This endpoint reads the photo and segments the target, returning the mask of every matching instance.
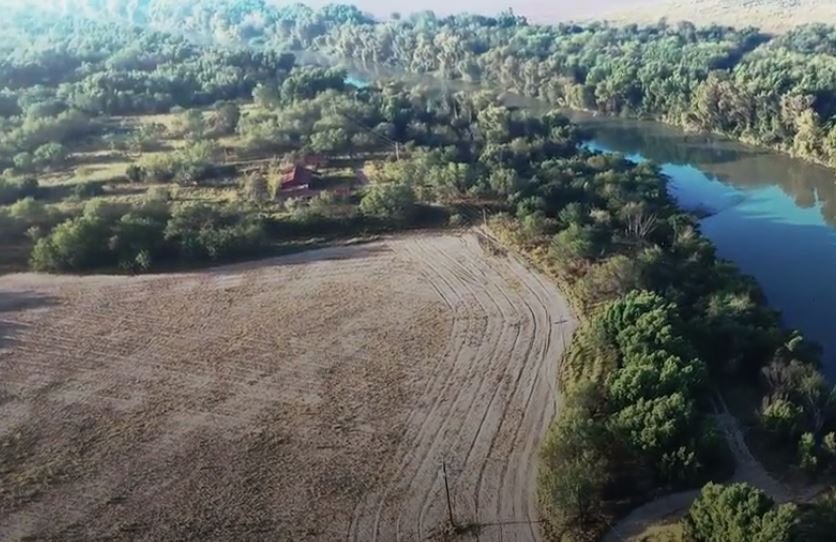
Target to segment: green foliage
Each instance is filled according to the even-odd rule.
[[[107,259],[102,255],[106,248],[109,230],[105,221],[99,217],[84,216],[69,220],[56,227],[48,236],[41,239],[37,242],[32,252],[31,261],[32,266],[35,270],[52,272],[57,271],[76,271],[99,266],[105,263]]]
[[[350,145],[350,136],[348,132],[341,128],[335,128],[316,132],[311,134],[309,145],[312,151],[322,153],[335,154],[339,154],[347,150]]]
[[[812,433],[803,433],[799,439],[798,448],[799,463],[802,468],[803,469],[810,474],[814,474],[818,470],[820,466],[815,437]]]
[[[792,440],[797,437],[803,420],[803,408],[786,399],[778,398],[769,402],[767,406],[763,409],[761,416],[761,422],[766,430],[781,439]]]
[[[134,164],[132,164],[126,168],[125,174],[128,180],[132,183],[139,183],[144,181],[147,174],[144,168]]]
[[[4,176],[0,176],[0,204],[8,204],[26,198],[33,198],[38,196],[40,191],[38,182],[35,178],[27,177],[16,179]]]
[[[267,178],[259,174],[252,174],[245,177],[242,182],[242,191],[244,199],[258,205],[266,203],[271,198],[270,189]]]
[[[74,184],[72,191],[72,194],[74,198],[83,200],[102,195],[104,191],[103,185],[101,183],[92,181],[85,181]]]
[[[263,228],[260,222],[232,210],[215,209],[205,204],[190,204],[175,205],[165,230],[165,240],[174,245],[182,258],[216,261],[253,252],[261,246],[264,240]]]
[[[538,486],[538,494],[548,533],[556,540],[577,541],[596,541],[606,526],[604,499],[606,489],[611,477],[609,464],[612,438],[596,407],[601,402],[594,386],[581,386],[566,397],[562,414],[551,428],[542,447]]]
[[[195,109],[191,109],[180,114],[176,121],[174,129],[176,134],[195,140],[203,138],[207,130],[206,122],[201,111]]]
[[[54,168],[63,165],[67,155],[67,151],[61,143],[51,142],[38,147],[34,152],[33,157],[33,162],[35,166],[43,168]]]
[[[643,278],[644,265],[641,260],[618,254],[590,267],[585,274],[577,282],[576,289],[581,302],[584,307],[596,307],[609,300],[619,298],[634,290],[642,289],[645,285]]]
[[[761,417],[763,426],[791,446],[797,445],[799,462],[805,470],[814,471],[823,467],[836,466],[836,458],[825,449],[826,443],[822,440],[826,432],[833,430],[836,423],[836,389],[831,387],[813,363],[796,359],[810,356],[801,336],[796,334],[777,352],[774,360],[762,370],[768,392],[764,400],[765,407]],[[801,441],[797,440],[802,431]]]
[[[372,185],[367,191],[360,203],[360,209],[364,214],[392,221],[409,221],[415,212],[415,195],[410,185],[403,183],[385,183]]]
[[[650,399],[640,398],[636,402],[625,407],[617,413],[612,422],[614,430],[624,434],[631,445],[656,457],[660,457],[666,453],[679,451],[678,444],[684,440],[696,417],[695,405],[678,392],[670,395]]]
[[[615,405],[629,405],[647,397],[661,397],[677,392],[696,393],[703,385],[706,379],[705,368],[701,363],[693,360],[686,361],[677,356],[660,350],[649,354],[638,355],[625,359],[624,366],[613,375],[609,389],[611,397]]]
[[[342,91],[345,87],[345,80],[347,76],[344,71],[318,68],[304,68],[299,70],[295,70],[282,84],[281,93],[282,98],[290,101],[305,100],[310,99],[328,90]]]
[[[217,152],[217,146],[214,142],[205,140],[191,141],[188,145],[177,151],[143,158],[138,167],[146,173],[144,178],[159,182],[164,182],[172,180],[181,185],[191,185],[198,184],[209,175]]]
[[[520,191],[523,186],[523,182],[515,170],[506,168],[501,168],[491,171],[488,182],[491,189],[495,194],[502,196],[510,196]]]
[[[596,231],[590,226],[579,226],[573,223],[566,229],[555,235],[552,241],[550,249],[551,253],[556,259],[565,258],[572,260],[585,260],[592,259],[601,254],[602,250],[600,245],[597,240]]]
[[[13,164],[16,170],[23,173],[31,171],[34,167],[34,160],[31,154],[27,152],[23,152],[16,154],[13,158]]]
[[[660,295],[649,291],[633,291],[623,298],[611,303],[602,314],[602,324],[610,336],[614,337],[625,356],[642,355],[652,355],[664,350],[683,357],[690,357],[693,350],[682,333],[682,326],[676,306]]]
[[[703,488],[700,496],[691,507],[683,522],[686,535],[696,542],[790,542],[794,540],[794,533],[799,520],[799,512],[796,506],[790,504],[777,506],[761,491],[744,484],[735,484],[727,486],[710,483]]]
[[[129,209],[100,202],[90,202],[82,216],[70,219],[58,225],[47,235],[36,242],[30,262],[35,270],[51,272],[74,272],[113,267],[132,272],[143,272],[151,269],[152,264],[176,257],[187,261],[206,260],[216,261],[232,258],[257,250],[263,242],[263,228],[259,221],[234,208],[215,208],[199,204],[179,204],[170,209],[165,197],[153,195],[141,205]]]
[[[229,101],[218,106],[211,114],[208,123],[211,132],[215,135],[229,135],[235,133],[241,116],[241,112],[240,107],[236,104]]]

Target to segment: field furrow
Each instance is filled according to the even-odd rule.
[[[140,277],[53,277],[29,274],[0,276],[0,540],[286,540],[417,541],[443,536],[449,512],[441,466],[445,465],[455,521],[474,528],[463,537],[483,541],[537,540],[541,537],[533,498],[537,447],[555,410],[554,383],[558,361],[575,325],[567,304],[552,284],[513,258],[485,253],[476,234],[423,235],[397,237],[364,245],[336,247],[201,272]]]

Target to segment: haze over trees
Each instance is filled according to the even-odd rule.
[[[213,261],[266,253],[272,241],[337,233],[343,236],[409,226],[438,211],[462,218],[457,211],[490,207],[492,231],[557,276],[587,319],[560,371],[565,401],[544,445],[539,491],[549,533],[570,541],[601,533],[610,518],[653,495],[729,477],[729,453],[712,417],[712,394],[727,380],[743,383],[765,398],[759,412],[760,428],[812,475],[828,474],[836,465],[836,396],[818,370],[818,351],[801,334],[784,329],[755,283],[718,258],[712,245],[701,236],[697,219],[676,207],[658,167],[585,150],[581,131],[556,110],[531,111],[512,106],[490,89],[494,85],[551,102],[618,115],[651,116],[688,127],[719,131],[836,166],[836,30],[823,26],[804,27],[774,39],[754,29],[659,24],[618,28],[602,24],[535,26],[508,11],[496,17],[416,15],[379,23],[352,7],[271,7],[262,2],[142,2],[128,19],[163,26],[175,21],[180,33],[72,18],[56,21],[23,14],[1,25],[10,37],[0,45],[0,168],[0,215],[6,236],[31,242],[31,266],[47,272],[75,272],[105,269],[144,273],[165,262]],[[783,540],[796,513],[744,487],[707,487],[686,522],[696,540],[715,540],[717,521],[755,525],[763,540]],[[340,69],[301,65],[289,50],[312,49],[361,63],[484,83],[487,90],[432,88],[401,82],[355,86]],[[282,197],[283,161],[293,166],[312,154],[335,160],[370,186],[317,194],[303,201]],[[118,178],[49,186],[38,181],[65,167],[88,147],[132,158]],[[106,199],[115,185],[142,198]],[[744,503],[732,515],[728,503]]]

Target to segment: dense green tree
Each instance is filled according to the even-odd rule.
[[[363,213],[388,220],[397,221],[409,220],[414,211],[415,201],[414,191],[407,183],[384,183],[371,186],[361,201],[360,208]]]
[[[601,399],[592,386],[577,388],[567,397],[563,407],[566,411],[549,431],[542,449],[542,467],[539,472],[539,499],[546,512],[546,528],[550,535],[559,540],[593,541],[597,539],[605,519],[604,495],[610,480],[609,467],[612,438],[606,425],[600,418],[601,413],[596,411]]]
[[[236,103],[229,102],[219,105],[211,114],[208,122],[211,132],[216,135],[228,135],[232,134],[236,131],[241,115],[240,107]]]
[[[218,260],[254,251],[263,243],[264,233],[262,224],[252,217],[231,211],[233,210],[215,209],[203,203],[187,203],[173,206],[171,218],[166,225],[164,235],[166,241],[173,244],[183,258],[194,259]]]
[[[697,542],[792,542],[799,518],[799,512],[796,506],[789,504],[777,506],[761,491],[744,484],[734,484],[727,486],[710,483],[704,487],[699,498],[693,504],[684,520],[685,534]]]
[[[42,145],[36,149],[33,155],[33,163],[37,166],[43,168],[52,168],[62,166],[67,157],[67,152],[63,145],[59,143],[53,142]]]
[[[557,258],[567,258],[571,260],[583,260],[592,259],[601,255],[602,251],[598,235],[593,227],[589,226],[580,226],[573,224],[566,229],[560,232],[554,236],[550,249],[551,253]]]
[[[786,399],[776,398],[768,403],[762,412],[761,416],[763,426],[771,433],[782,439],[793,440],[798,434],[801,429],[804,415],[802,407]]]
[[[31,259],[32,267],[39,271],[78,271],[107,263],[102,254],[107,244],[109,230],[105,221],[99,216],[83,216],[63,223],[55,228],[50,235],[39,240],[34,247]]]
[[[267,178],[260,174],[252,174],[243,178],[241,189],[242,187],[243,196],[246,200],[259,205],[266,203],[271,197],[269,184]]]

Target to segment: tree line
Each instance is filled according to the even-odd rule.
[[[530,253],[561,278],[588,320],[560,369],[565,401],[544,445],[539,490],[549,532],[565,540],[584,540],[604,530],[607,519],[655,493],[726,479],[731,469],[728,452],[711,416],[714,387],[726,379],[748,382],[764,395],[760,426],[812,473],[822,473],[836,466],[834,394],[818,369],[818,350],[798,333],[782,329],[779,315],[768,308],[757,284],[717,257],[713,246],[700,234],[697,219],[677,208],[657,167],[584,150],[581,131],[556,111],[530,112],[506,106],[496,93],[431,89],[400,83],[360,89],[345,83],[345,73],[329,69],[293,67],[293,57],[277,51],[301,45],[416,71],[438,71],[452,77],[492,80],[551,101],[615,113],[657,116],[745,137],[778,137],[768,143],[812,156],[827,143],[817,136],[815,149],[804,144],[808,128],[829,132],[833,121],[825,99],[831,50],[827,31],[807,28],[775,40],[750,29],[675,27],[535,26],[508,13],[496,18],[463,16],[440,19],[428,13],[377,24],[350,8],[267,8],[260,2],[218,2],[213,17],[195,3],[177,3],[185,28],[214,38],[203,46],[182,37],[69,21],[67,28],[30,27],[58,33],[55,50],[18,42],[0,66],[10,83],[3,93],[3,161],[15,174],[52,167],[45,145],[64,145],[93,133],[113,115],[217,103],[210,119],[184,110],[180,128],[191,142],[163,160],[141,161],[126,175],[133,183],[167,179],[187,185],[201,182],[215,160],[208,127],[243,136],[250,150],[321,152],[343,156],[376,151],[370,188],[344,202],[321,197],[291,214],[290,221],[307,228],[341,209],[364,224],[377,220],[399,227],[411,223],[422,205],[453,207],[458,202],[489,202],[504,211],[490,222],[505,240]],[[288,221],[265,221],[260,206],[271,182],[271,172],[247,176],[240,187],[246,203],[228,207],[179,202],[157,193],[130,207],[90,202],[78,216],[63,217],[36,236],[31,264],[39,269],[70,272],[111,266],[140,272],[170,258],[215,260],[260,252],[270,231],[287,231]],[[24,222],[38,215],[38,184],[8,176],[1,192],[16,202],[2,214]],[[715,540],[710,519],[724,512],[725,490],[708,489],[688,520],[696,540]],[[753,517],[771,513],[771,505],[756,495],[743,496],[755,502]],[[229,100],[251,98],[255,107],[245,114],[230,107]],[[769,66],[783,58],[783,76],[779,85]],[[776,530],[795,517],[780,508]]]
[[[776,38],[752,28],[737,29],[715,25],[701,28],[689,23],[618,27],[600,23],[544,25],[531,24],[509,12],[493,17],[466,15],[439,17],[429,11],[402,17],[396,14],[390,21],[375,21],[352,6],[333,5],[317,10],[300,5],[274,7],[259,1],[235,2],[220,0],[211,2],[153,2],[143,11],[145,20],[161,25],[173,18],[184,21],[189,31],[222,43],[240,43],[289,49],[312,48],[368,66],[389,66],[422,73],[431,72],[454,78],[492,83],[525,95],[539,97],[560,105],[606,112],[655,118],[686,127],[723,133],[748,142],[766,145],[830,165],[836,165],[836,111],[832,105],[836,83],[836,62],[833,49],[835,29],[821,24],[800,27]]]

